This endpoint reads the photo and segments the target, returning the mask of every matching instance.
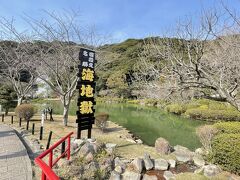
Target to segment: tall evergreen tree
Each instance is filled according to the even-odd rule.
[[[14,90],[11,86],[7,85],[0,85],[0,103],[3,107],[5,110],[5,115],[7,115],[10,108],[15,108],[17,104],[17,96]]]

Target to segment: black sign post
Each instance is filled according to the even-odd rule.
[[[91,50],[90,50],[82,48],[81,47],[79,55],[80,65],[78,66],[79,70],[78,74],[79,80],[77,84],[77,88],[79,92],[78,101],[77,103],[78,109],[76,113],[77,117],[76,123],[78,123],[77,130],[77,139],[81,139],[81,131],[84,130],[88,130],[88,138],[91,138],[91,134],[92,124],[94,124],[95,117],[94,116],[95,109],[93,108],[95,104],[96,104],[94,100],[95,84],[95,74],[94,69],[96,61],[95,58],[95,52]]]

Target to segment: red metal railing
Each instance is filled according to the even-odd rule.
[[[69,161],[70,157],[70,153],[71,135],[74,133],[72,132],[66,136],[61,139],[56,143],[37,157],[36,156],[35,160],[34,160],[37,165],[41,168],[42,172],[42,174],[41,179],[44,180],[48,179],[51,180],[59,180],[59,178],[54,172],[52,169],[53,166],[63,157],[67,155],[67,158]],[[54,160],[53,159],[53,150],[65,141],[66,139],[68,144],[63,153],[58,157]],[[42,159],[48,155],[49,153],[49,157],[48,166]]]

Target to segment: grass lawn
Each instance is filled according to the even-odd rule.
[[[104,133],[94,125],[92,131],[92,137],[97,139],[97,141],[107,143],[113,143],[117,144],[116,155],[126,158],[132,158],[142,156],[144,152],[148,152],[154,157],[158,157],[158,155],[155,151],[154,147],[150,147],[146,145],[138,144],[129,142],[124,138],[128,136],[128,131],[124,128],[110,121],[109,120],[108,126]],[[66,127],[62,125],[62,115],[53,115],[54,121],[50,121],[48,120],[44,122],[44,131],[43,140],[40,141],[44,148],[46,147],[48,136],[50,131],[54,131],[53,132],[51,143],[52,145],[62,137],[73,131],[74,133],[73,137],[76,138],[76,131],[77,131],[75,122],[76,118],[75,116],[69,116],[68,126]],[[31,119],[29,126],[29,133],[31,133],[32,123],[35,123],[35,134],[28,137],[31,139],[39,139],[40,128],[41,124],[41,116],[38,114]],[[11,116],[5,116],[5,123],[11,125],[12,127],[19,128],[18,120],[15,117],[13,126],[10,124],[11,120]],[[83,138],[87,137],[87,129],[81,132]],[[26,128],[26,123],[24,120],[22,123],[22,128]],[[11,115],[11,113],[8,114]]]

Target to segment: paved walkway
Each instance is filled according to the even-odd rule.
[[[32,171],[31,162],[28,156],[27,151],[25,147],[22,143],[18,136],[16,134],[14,130],[9,127],[10,126],[0,124],[0,180],[32,180]]]

